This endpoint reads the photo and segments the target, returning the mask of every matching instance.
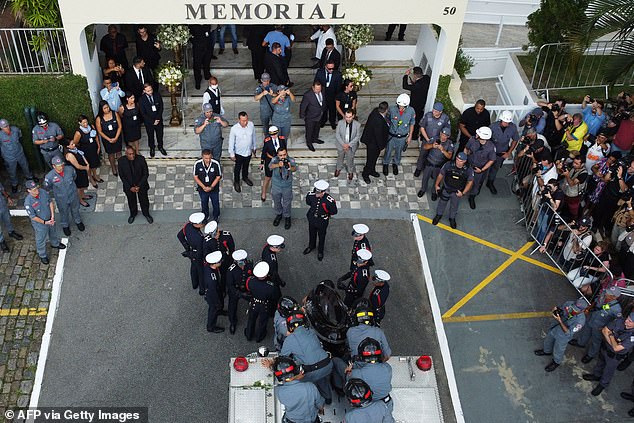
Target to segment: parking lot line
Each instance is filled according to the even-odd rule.
[[[23,308],[0,309],[0,317],[11,316],[44,316],[48,313],[46,308],[29,308],[25,307]]]
[[[553,313],[549,311],[544,312],[528,312],[512,313],[492,314],[469,316],[454,316],[443,318],[443,323],[475,322],[480,321],[508,320],[517,319],[524,319],[549,317]]]
[[[532,242],[527,242],[524,246],[515,252],[503,263],[498,267],[452,307],[442,316],[443,320],[452,316],[463,306],[483,289],[503,271],[522,256],[534,243]]]

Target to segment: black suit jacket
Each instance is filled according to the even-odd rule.
[[[339,70],[341,63],[341,55],[339,51],[338,51],[335,47],[330,55],[329,61],[330,60],[334,61],[335,66],[335,70]],[[326,64],[327,50],[328,52],[327,48],[324,48],[321,55],[319,63],[319,68],[324,68]]]
[[[264,58],[264,65],[266,72],[268,72],[271,77],[271,82],[276,85],[287,85],[289,81],[289,77],[288,75],[286,61],[283,57],[275,55],[269,51],[267,51]]]
[[[322,92],[325,92],[326,96],[334,101],[336,94],[342,89],[343,80],[341,72],[337,70],[332,71],[331,80],[329,87],[326,87],[326,70],[323,68],[317,71],[315,75],[314,81],[318,81],[321,82],[322,88]]]
[[[402,88],[411,92],[410,99],[410,105],[415,111],[417,116],[417,120],[420,120],[424,111],[430,83],[430,75],[425,75],[419,79],[413,84],[409,84],[409,77],[404,74]]]
[[[162,98],[158,91],[154,91],[153,96],[154,104],[156,107],[156,111],[152,111],[152,104],[146,94],[142,94],[139,102],[140,112],[144,122],[145,126],[153,126],[155,120],[160,120],[162,123],[162,116],[164,107]]]
[[[375,108],[370,114],[365,125],[363,133],[361,137],[361,142],[369,146],[374,145],[381,150],[387,145],[389,130],[386,119],[378,112],[378,108]]]
[[[140,100],[140,98],[143,91],[143,85],[138,78],[136,70],[132,67],[126,71],[125,76],[125,81],[126,89],[134,94],[136,98],[137,104]],[[158,85],[150,69],[143,67],[142,72],[144,82],[152,84],[154,91],[158,91]]]
[[[308,91],[304,93],[302,100],[300,104],[300,118],[306,121],[319,121],[324,111],[327,107],[323,90],[322,93],[322,97],[323,101],[321,107],[318,100],[311,88]]]
[[[129,192],[131,187],[136,186],[144,190],[149,190],[148,176],[149,172],[145,158],[141,155],[136,155],[134,161],[129,161],[127,157],[123,156],[118,159],[118,172],[123,184],[124,190]]]

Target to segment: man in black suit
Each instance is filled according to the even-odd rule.
[[[326,102],[322,90],[322,85],[320,81],[315,80],[312,85],[311,89],[305,92],[301,101],[299,114],[301,119],[303,119],[305,123],[306,141],[307,147],[312,151],[316,151],[312,143],[321,144],[325,143],[319,139],[320,123],[322,116],[325,112],[326,108]]]
[[[193,72],[195,83],[195,88],[200,90],[202,78],[207,80],[211,77],[210,66],[212,55],[211,43],[212,37],[211,24],[204,24],[202,25],[188,25],[189,29],[192,36],[191,40],[192,44],[193,62]]]
[[[386,147],[389,135],[389,124],[386,117],[389,106],[387,102],[381,102],[377,108],[373,109],[368,118],[362,135],[360,141],[366,145],[367,149],[366,163],[362,173],[363,180],[367,184],[371,182],[369,176],[379,177],[381,175],[375,169],[376,163],[381,151]]]
[[[133,66],[125,73],[126,91],[132,92],[135,96],[137,104],[139,102],[143,93],[143,85],[146,83],[150,83],[154,89],[158,88],[156,81],[151,71],[145,67],[145,60],[138,56],[133,58]]]
[[[245,25],[246,44],[251,53],[251,64],[254,74],[254,79],[259,80],[262,73],[264,73],[264,59],[267,48],[262,46],[262,42],[269,30],[269,25]]]
[[[290,87],[291,85],[287,69],[287,63],[285,59],[281,54],[282,49],[280,44],[276,42],[272,43],[271,51],[266,52],[264,60],[264,66],[266,71],[271,77],[271,83],[278,85],[284,85]]]
[[[327,120],[328,120],[332,129],[336,129],[337,123],[336,100],[336,96],[340,91],[342,86],[343,80],[341,72],[335,69],[335,64],[332,59],[327,61],[325,67],[317,71],[314,81],[319,81],[322,85],[328,112],[323,114],[321,118],[320,126],[324,127]]]
[[[414,67],[411,73],[409,69],[408,69],[403,77],[402,88],[411,92],[410,97],[410,106],[415,110],[415,122],[414,131],[412,137],[413,140],[418,140],[420,131],[419,123],[425,113],[425,106],[430,84],[430,75],[424,75],[421,67]]]
[[[325,43],[326,47],[323,49],[319,62],[312,66],[316,69],[325,67],[327,62],[331,60],[335,63],[335,70],[339,70],[341,63],[341,54],[336,48],[334,44],[334,40],[332,38],[328,38]]]
[[[148,145],[150,149],[150,156],[155,157],[155,132],[159,150],[164,157],[167,153],[163,146],[163,135],[164,129],[162,116],[164,107],[162,98],[159,92],[153,90],[151,83],[144,83],[143,94],[139,102],[140,106],[140,112],[145,126],[148,139]]]
[[[129,64],[126,55],[126,50],[128,47],[128,43],[124,34],[119,33],[116,26],[112,24],[108,26],[108,33],[101,38],[100,43],[100,50],[104,52],[107,61],[110,58],[114,59],[116,64],[120,65],[125,69],[129,68]]]
[[[130,214],[128,221],[129,224],[133,223],[138,212],[137,196],[140,204],[142,213],[150,224],[153,223],[153,219],[149,212],[149,203],[148,192],[149,188],[148,177],[149,173],[146,161],[144,157],[140,155],[136,155],[134,148],[130,146],[126,146],[126,156],[118,158],[118,173],[122,181],[125,194],[127,198]]]

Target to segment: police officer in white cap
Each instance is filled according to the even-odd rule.
[[[471,209],[476,209],[475,198],[480,192],[481,187],[487,178],[489,169],[493,166],[497,158],[495,145],[490,140],[492,136],[492,130],[488,127],[481,127],[476,130],[476,135],[468,140],[464,150],[468,157],[468,164],[473,170],[474,175],[473,186],[469,194],[469,204]]]
[[[206,224],[203,230],[205,237],[203,252],[205,256],[210,253],[216,251],[220,251],[223,256],[223,262],[220,271],[221,276],[219,296],[221,300],[220,315],[226,315],[226,311],[224,309],[224,298],[226,290],[226,272],[232,260],[231,256],[235,249],[235,242],[230,232],[226,231],[220,230],[216,221],[211,221]]]
[[[274,300],[276,305],[281,295],[281,291],[280,287],[284,287],[286,284],[279,275],[279,264],[277,254],[285,248],[284,239],[281,235],[272,235],[267,238],[267,242],[263,249],[261,256],[262,260],[269,265],[269,276],[275,285],[275,293]],[[273,318],[274,308],[271,309],[271,316]]]
[[[220,276],[220,268],[223,257],[221,252],[215,251],[205,256],[204,276],[206,288],[205,298],[208,305],[207,332],[219,333],[224,332],[224,328],[216,325],[217,318],[222,307],[221,298],[219,294]]]
[[[389,281],[391,278],[389,273],[383,270],[376,269],[372,278],[374,285],[370,293],[369,298],[371,306],[375,309],[375,320],[378,325],[385,316],[385,304],[389,295]]]
[[[330,185],[324,180],[319,180],[314,183],[314,189],[306,195],[306,203],[309,207],[307,214],[309,233],[309,245],[303,252],[304,255],[308,254],[315,249],[317,238],[319,236],[318,253],[318,261],[323,260],[323,256],[327,227],[331,216],[337,214],[337,207],[335,199],[326,192]]]
[[[204,295],[205,287],[203,271],[204,259],[203,251],[204,239],[201,229],[203,228],[205,216],[201,211],[190,215],[189,220],[178,233],[177,237],[185,250],[180,254],[191,260],[190,271],[190,275],[193,289],[199,289],[199,294]]]
[[[261,261],[254,266],[253,275],[247,280],[246,285],[248,292],[253,296],[249,306],[247,326],[244,331],[245,336],[249,342],[255,336],[256,342],[261,342],[266,336],[267,326],[270,314],[270,310],[275,308],[274,296],[275,294],[275,285],[269,275],[269,267],[268,263]]]
[[[228,314],[230,325],[230,333],[234,334],[236,329],[237,321],[237,311],[239,299],[244,298],[250,300],[250,296],[247,291],[246,286],[246,282],[253,272],[253,262],[247,258],[247,251],[240,249],[233,252],[232,256],[233,262],[229,267],[226,273],[226,281],[228,293]]]
[[[355,267],[351,274],[350,279],[347,286],[340,282],[336,285],[340,289],[345,289],[346,293],[343,303],[350,308],[355,300],[362,297],[370,278],[369,263],[372,257],[372,253],[366,249],[357,250],[357,258],[355,262]]]

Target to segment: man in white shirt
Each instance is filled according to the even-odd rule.
[[[242,111],[238,115],[238,123],[232,126],[230,132],[228,148],[231,160],[235,162],[234,171],[234,188],[236,192],[241,193],[240,176],[242,174],[242,180],[249,186],[253,186],[253,182],[249,179],[248,174],[250,160],[252,155],[255,156],[256,150],[256,139],[254,125],[249,119],[246,112]]]
[[[319,60],[323,51],[326,46],[326,40],[330,38],[333,40],[335,46],[337,45],[337,41],[335,33],[333,27],[329,25],[321,25],[319,30],[316,31],[310,38],[311,41],[317,39],[317,43],[316,50],[314,56],[315,59]]]

